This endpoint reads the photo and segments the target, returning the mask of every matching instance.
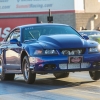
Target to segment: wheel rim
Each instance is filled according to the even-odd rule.
[[[27,63],[28,62],[25,62],[24,67],[24,71],[25,79],[28,80],[29,76],[29,67]]]

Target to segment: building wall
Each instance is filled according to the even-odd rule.
[[[55,23],[59,23],[71,25],[73,27],[78,30],[80,30],[80,27],[84,26],[85,27],[88,29],[96,29],[99,25],[100,27],[100,21],[99,23],[100,15],[100,2],[97,1],[100,1],[100,0],[61,0],[64,1],[63,5],[60,6],[60,8],[59,8],[60,2],[56,4],[55,2],[58,0],[54,1],[55,0],[48,1],[51,3],[56,5],[56,8],[55,6],[51,7],[51,10],[53,18],[53,22]],[[39,20],[44,22],[45,24],[47,21],[48,12],[49,8],[45,8],[44,10],[44,8],[38,9],[39,8],[34,8],[33,12],[27,13],[23,13],[25,12],[21,11],[22,8],[19,8],[20,10],[22,13],[18,13],[19,10],[17,10],[16,5],[27,4],[27,3],[29,4],[31,3],[26,0],[24,3],[20,0],[15,1],[15,6],[13,5],[10,6],[12,7],[16,7],[12,10],[14,11],[14,10],[16,11],[10,14],[11,8],[9,9],[2,9],[2,8],[4,5],[9,3],[9,5],[11,1],[9,0],[5,0],[9,2],[4,2],[0,3],[0,8],[1,6],[0,13],[0,18],[18,18],[23,17],[21,18],[27,17],[25,18],[30,17],[38,17]],[[98,18],[96,19],[94,19],[94,15],[98,15]],[[45,2],[43,1],[48,2],[45,0],[41,0],[41,4]],[[24,8],[28,11],[30,9],[26,8]],[[60,9],[61,8],[61,11],[59,11]],[[55,10],[55,11],[53,10],[54,8]],[[37,10],[38,13],[36,13]],[[36,1],[35,2],[37,5]],[[19,1],[21,2],[18,2]],[[35,11],[35,14],[34,12]],[[7,13],[8,12],[10,13]]]
[[[76,13],[75,15],[76,25],[75,25],[77,30],[80,30],[80,26],[81,28],[82,26],[86,28],[87,29],[92,30],[93,29],[97,29],[97,27],[100,27],[100,13],[97,13],[98,16],[96,20],[94,16],[96,14],[94,13]]]
[[[85,13],[99,13],[100,11],[100,0],[84,0],[85,6]]]
[[[16,18],[30,18],[35,17],[37,18],[38,16],[38,20],[43,22],[44,23],[48,22],[47,19],[49,9],[51,10],[53,18],[53,22],[55,23],[59,23],[66,24],[70,25],[75,28],[75,13],[76,9],[78,11],[82,11],[83,13],[83,0],[61,0],[63,1],[59,0],[17,0],[13,1],[13,5],[12,6],[12,1],[10,0],[1,0],[0,3],[0,18],[1,20],[5,18],[11,19]],[[3,24],[6,24],[6,23],[2,21],[2,23],[0,23],[0,29],[2,30],[6,29],[5,28]],[[11,30],[11,26],[7,24],[7,28],[8,27],[10,27],[10,31]],[[82,4],[77,5],[77,2],[79,2]],[[2,34],[2,31],[0,31],[1,32],[0,34]]]
[[[53,15],[51,11],[51,15],[53,16],[53,22],[55,23],[59,23],[66,24],[70,25],[75,28],[75,13],[58,13],[54,14],[53,12]],[[22,15],[24,14],[20,15],[14,14],[16,15],[9,15],[3,16],[5,15],[0,16],[0,18],[19,18],[24,17],[22,18],[26,17],[24,18],[31,17],[38,17],[38,20],[44,22],[42,23],[47,23],[47,16],[50,14],[28,14]]]
[[[53,18],[53,23],[59,23],[66,24],[70,25],[75,28],[75,13],[59,13],[57,14],[52,14]],[[39,18],[40,21],[41,19],[44,23],[47,22],[47,18],[48,14],[44,16],[40,15]]]

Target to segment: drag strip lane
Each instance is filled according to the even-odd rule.
[[[54,76],[50,74],[44,75],[37,75],[37,78],[35,83],[31,85],[25,83],[22,75],[16,75],[15,81],[0,81],[0,100],[100,100],[100,80],[98,81],[94,81],[89,77],[87,72],[83,72],[81,73],[70,73],[70,76],[67,78],[57,79],[56,80]]]

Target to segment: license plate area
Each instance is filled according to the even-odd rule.
[[[82,63],[83,61],[83,56],[69,56],[68,62],[71,64],[72,63],[73,64],[78,63]]]

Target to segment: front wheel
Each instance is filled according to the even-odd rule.
[[[90,77],[94,80],[99,80],[100,78],[100,71],[89,71]]]
[[[36,73],[32,73],[31,69],[29,69],[30,64],[29,63],[28,57],[26,55],[23,59],[22,66],[23,70],[23,74],[25,82],[29,84],[31,84],[35,82],[36,77]]]
[[[64,72],[62,73],[53,73],[53,75],[57,78],[64,78],[69,76],[69,72]]]

